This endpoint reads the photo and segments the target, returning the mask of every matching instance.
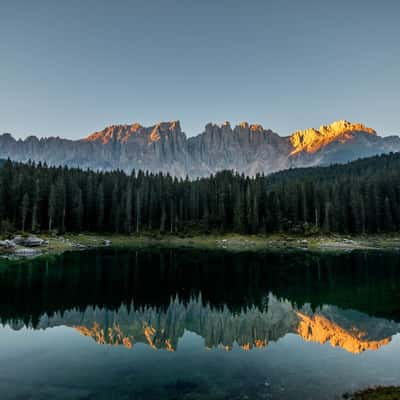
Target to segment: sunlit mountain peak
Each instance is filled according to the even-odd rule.
[[[354,138],[355,134],[362,133],[372,135],[376,135],[376,131],[360,123],[354,123],[344,120],[339,120],[327,125],[323,125],[318,128],[320,129],[311,128],[294,132],[290,137],[290,141],[294,149],[291,153],[291,156],[303,151],[309,153],[314,153],[336,140],[340,140],[340,142],[344,143]]]

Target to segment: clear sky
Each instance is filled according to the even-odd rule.
[[[146,126],[162,120],[180,120],[183,129],[189,136],[200,133],[208,121],[219,123],[228,120],[233,124],[242,120],[262,124],[285,136],[295,130],[343,119],[364,123],[378,130],[380,134],[400,133],[400,1],[396,0],[180,0],[158,0],[126,1],[96,0],[40,1],[0,0],[0,132],[10,132],[19,138],[31,135],[79,138],[110,124],[139,122]]]

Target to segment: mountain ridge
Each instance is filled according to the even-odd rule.
[[[15,139],[8,132],[0,136],[0,158],[9,158],[16,161],[41,161],[53,165],[62,165],[100,170],[122,169],[129,174],[134,168],[154,172],[168,172],[173,176],[195,178],[209,175],[225,169],[233,170],[251,176],[261,173],[265,174],[290,168],[345,162],[364,157],[391,152],[400,151],[400,138],[396,136],[380,137],[375,130],[362,124],[341,120],[316,128],[295,131],[290,136],[282,136],[270,129],[266,129],[262,125],[242,122],[232,128],[228,120],[221,124],[207,123],[203,132],[195,136],[187,137],[178,120],[158,123],[149,127],[144,127],[140,123],[112,125],[78,140],[73,140],[57,137],[39,138],[31,135],[25,139]]]

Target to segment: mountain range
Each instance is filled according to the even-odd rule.
[[[71,140],[58,137],[41,138],[30,136],[23,140],[14,138],[10,133],[0,134],[0,157],[22,162],[32,161],[45,162],[49,165],[63,165],[105,171],[119,169],[129,173],[134,169],[155,172],[169,173],[174,176],[195,178],[209,175],[225,169],[233,170],[251,176],[260,173],[266,174],[284,169],[341,163],[378,154],[400,151],[400,136],[378,136],[375,130],[362,124],[340,120],[329,125],[297,131],[288,136],[282,136],[260,125],[243,122],[232,128],[229,122],[218,125],[210,123],[206,125],[204,131],[196,136],[188,138],[181,128],[179,121],[162,122],[150,127],[145,127],[137,123],[126,125],[113,125],[79,140]]]

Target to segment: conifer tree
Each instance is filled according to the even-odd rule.
[[[21,217],[22,219],[21,224],[21,228],[23,232],[25,231],[26,221],[29,209],[29,195],[26,193],[25,193],[22,200]]]

